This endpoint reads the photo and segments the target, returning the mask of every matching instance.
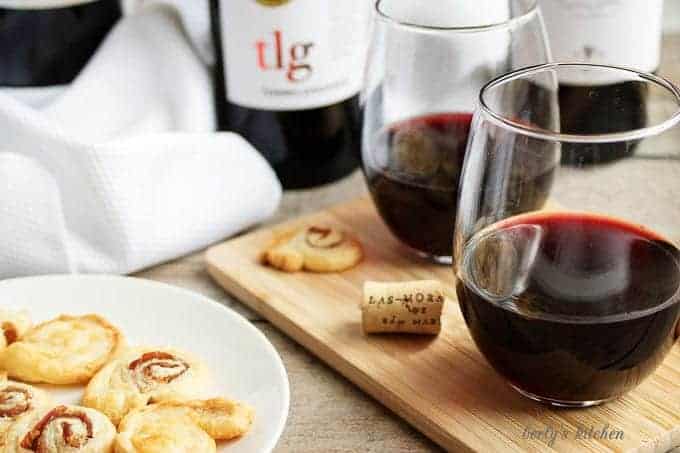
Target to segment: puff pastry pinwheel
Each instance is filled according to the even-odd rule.
[[[45,391],[38,389],[26,384],[8,381],[6,373],[0,373],[0,446],[4,445],[5,435],[11,424],[15,422],[17,418],[35,411],[51,403],[51,399]]]
[[[191,452],[196,453],[215,452],[215,443],[213,439],[226,440],[243,435],[251,426],[253,419],[253,412],[251,408],[243,404],[220,398],[206,400],[184,401],[169,401],[151,405],[128,414],[120,424],[119,434],[116,440],[116,452],[121,453]]]
[[[68,384],[76,384],[87,383],[94,374],[120,351],[124,340],[118,329],[97,315],[73,316],[63,315],[57,318],[38,325],[28,330],[19,341],[14,342],[0,353],[0,368],[6,370],[10,377],[31,383]]]
[[[128,412],[145,406],[150,403],[168,400],[198,398],[204,396],[205,388],[209,382],[209,374],[206,367],[197,359],[185,352],[170,348],[143,347],[132,349],[122,354],[104,367],[93,378],[85,389],[82,404],[105,413],[116,426]]]
[[[296,232],[285,233],[278,237],[264,253],[263,258],[266,263],[275,268],[287,272],[296,272],[302,270],[321,273],[341,272],[357,265],[363,259],[363,250],[360,242],[348,234],[339,230],[323,226],[312,226]]]
[[[131,412],[125,417],[119,426],[119,433],[115,442],[115,453],[212,453],[216,451],[216,445],[215,440],[199,427],[190,411],[179,408],[167,408],[154,404]]]
[[[229,440],[241,436],[247,432],[252,424],[254,419],[254,410],[246,404],[222,398],[213,398],[204,400],[170,401],[163,402],[156,405],[159,409],[170,409],[172,408],[186,410],[190,411],[192,416],[197,424],[213,438],[219,440]]]
[[[6,443],[2,452],[9,453],[112,453],[116,434],[115,428],[106,416],[95,410],[76,406],[61,405],[59,406],[50,406],[18,418],[10,427],[6,435]]]
[[[31,326],[31,319],[26,311],[15,311],[4,309],[0,309],[0,328],[2,335],[0,335],[0,350],[1,350],[18,340]]]

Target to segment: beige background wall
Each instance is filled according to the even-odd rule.
[[[665,16],[665,27],[667,31],[672,32],[680,32],[680,0],[666,0],[664,16]]]

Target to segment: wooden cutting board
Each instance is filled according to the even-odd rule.
[[[511,451],[549,452],[577,452],[634,451],[664,453],[680,444],[680,346],[676,345],[658,371],[636,390],[622,399],[596,408],[573,410],[555,410],[523,398],[505,384],[480,355],[468,333],[453,291],[453,274],[450,267],[431,265],[414,258],[399,245],[379,219],[370,200],[363,198],[288,223],[256,231],[211,248],[206,254],[209,273],[227,290],[357,385],[398,414],[447,450],[484,452]],[[442,333],[437,338],[405,336],[366,336],[361,333],[359,303],[364,280],[391,281],[435,278],[447,283],[449,296],[444,312]],[[259,265],[260,250],[278,233],[309,224],[324,224],[352,231],[362,240],[366,254],[364,262],[352,270],[340,274],[318,275],[303,273],[287,274]],[[596,439],[595,430],[610,438]],[[551,429],[560,433],[553,442]]]

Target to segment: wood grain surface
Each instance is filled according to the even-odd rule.
[[[369,200],[363,198],[319,213],[249,234],[210,249],[206,256],[208,271],[224,288],[363,389],[449,451],[506,451],[559,452],[646,451],[663,453],[680,444],[680,347],[676,346],[659,370],[636,390],[624,398],[600,407],[580,410],[554,410],[525,399],[512,390],[492,370],[478,352],[467,331],[450,286],[443,318],[443,331],[437,339],[405,336],[366,336],[361,333],[358,304],[364,280],[388,281],[438,278],[449,286],[453,281],[451,268],[428,264],[409,256],[385,228]],[[341,274],[320,275],[303,273],[287,274],[262,266],[258,259],[263,246],[282,231],[310,224],[332,226],[353,231],[365,245],[366,259],[357,267]],[[622,439],[576,439],[579,427],[599,429],[622,430]],[[528,432],[543,432],[551,427],[565,433],[553,442],[545,435],[532,439]]]

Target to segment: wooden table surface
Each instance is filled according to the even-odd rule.
[[[286,428],[275,450],[277,453],[362,452],[439,452],[441,449],[338,374],[311,355],[259,316],[222,291],[209,277],[203,264],[203,253],[201,252],[140,272],[137,276],[168,283],[196,291],[222,303],[243,315],[265,334],[279,352],[288,372],[291,388],[291,408]],[[357,173],[335,184],[312,190],[286,193],[277,215],[267,223],[274,223],[341,202],[366,193],[366,189],[361,173]],[[680,35],[672,35],[664,39],[664,59],[660,73],[680,83]],[[680,447],[672,452],[680,453]]]

